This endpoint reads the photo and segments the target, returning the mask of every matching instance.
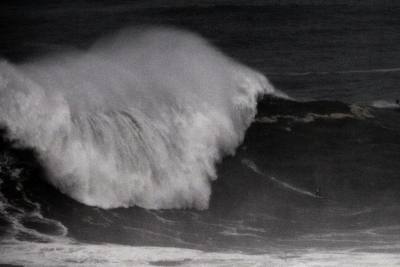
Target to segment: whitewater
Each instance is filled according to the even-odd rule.
[[[84,204],[106,208],[137,206],[151,209],[168,208],[207,208],[211,192],[210,182],[216,178],[215,164],[225,155],[234,154],[237,146],[242,142],[245,132],[255,117],[257,100],[264,94],[283,94],[276,91],[263,75],[228,58],[196,34],[172,28],[151,28],[142,27],[126,29],[98,41],[88,50],[72,50],[55,53],[19,65],[2,60],[0,64],[0,126],[6,130],[8,140],[14,140],[17,147],[33,149],[47,173],[46,179],[62,192]]]
[[[398,4],[372,0],[361,3],[350,1],[203,1],[35,1],[3,2],[0,13],[0,134],[0,265],[15,266],[363,266],[398,266],[400,261],[400,204],[398,167],[400,163],[400,113],[398,95],[400,43]]]

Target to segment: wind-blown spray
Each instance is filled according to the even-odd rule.
[[[216,178],[215,165],[224,154],[232,154],[243,139],[245,131],[255,116],[257,98],[266,93],[274,93],[274,89],[264,76],[226,57],[195,34],[173,29],[160,28],[124,30],[113,36],[100,41],[87,51],[69,51],[19,65],[14,65],[4,61],[0,62],[0,124],[7,129],[9,139],[17,140],[20,146],[33,148],[39,156],[40,161],[47,171],[47,178],[49,182],[73,198],[86,204],[107,208],[136,205],[147,208],[172,208],[193,207],[201,209],[207,208],[210,194],[210,181]]]

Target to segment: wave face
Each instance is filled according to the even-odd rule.
[[[210,181],[216,178],[215,164],[224,155],[234,153],[235,149],[243,140],[245,131],[254,118],[258,96],[275,91],[264,76],[226,57],[195,34],[167,28],[142,28],[124,30],[113,36],[99,41],[87,51],[69,51],[49,56],[19,65],[14,65],[5,61],[0,62],[0,125],[6,129],[8,138],[16,141],[20,147],[33,148],[46,171],[48,181],[62,192],[83,203],[106,208],[132,206],[136,205],[146,208],[176,208],[193,207],[201,209],[207,208],[210,195]]]

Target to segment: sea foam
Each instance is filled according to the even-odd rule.
[[[177,208],[192,207],[202,209],[207,208],[211,191],[210,182],[216,178],[215,164],[225,155],[232,154],[243,139],[246,130],[255,116],[257,99],[265,93],[278,93],[263,75],[228,58],[196,34],[169,28],[130,28],[100,40],[87,51],[65,51],[18,65],[12,64],[4,60],[0,62],[0,125],[7,130],[7,137],[17,141],[18,146],[33,148],[47,172],[46,179],[64,193],[83,203],[105,208],[139,206],[146,208]]]

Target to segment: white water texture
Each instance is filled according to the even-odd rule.
[[[136,205],[147,208],[174,208],[193,207],[201,209],[207,208],[210,194],[210,181],[216,178],[215,164],[224,154],[232,154],[243,139],[245,131],[255,116],[257,99],[265,93],[277,93],[264,76],[224,56],[197,35],[175,29],[159,28],[124,29],[114,36],[102,39],[87,51],[70,51],[54,54],[19,65],[12,64],[4,60],[0,62],[0,126],[7,129],[9,139],[18,140],[18,146],[32,148],[38,153],[41,163],[46,169],[49,182],[73,198],[83,203],[107,208]]]
[[[73,243],[68,242],[50,243],[12,242],[0,243],[2,250],[0,250],[0,263],[38,267],[51,266],[60,266],[73,267],[77,266],[88,267],[102,267],[119,266],[123,267],[138,266],[170,266],[193,267],[197,266],[224,267],[229,266],[242,267],[262,267],[266,266],[283,267],[293,267],[312,266],[325,267],[338,266],[345,267],[378,266],[393,267],[398,266],[400,256],[396,253],[387,253],[379,252],[375,253],[344,249],[329,250],[325,248],[311,249],[301,249],[297,248],[290,251],[285,251],[281,248],[261,255],[247,255],[237,252],[214,253],[188,249],[152,247],[134,247],[108,244],[96,245]],[[399,249],[396,245],[393,249]]]

